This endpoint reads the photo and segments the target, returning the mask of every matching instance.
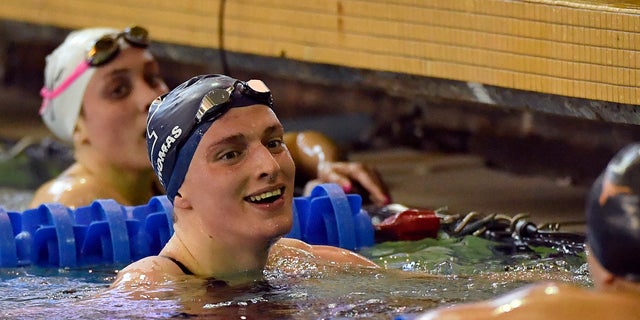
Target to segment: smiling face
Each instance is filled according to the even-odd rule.
[[[184,181],[174,201],[176,208],[190,208],[182,217],[176,210],[178,224],[185,223],[184,229],[190,230],[194,228],[201,230],[205,237],[228,244],[248,246],[269,242],[285,234],[290,230],[292,222],[292,204],[295,167],[290,154],[283,142],[284,129],[271,109],[263,105],[255,105],[244,107],[232,108],[223,116],[214,122],[202,138],[192,159]]]
[[[105,165],[128,169],[141,170],[151,169],[146,151],[145,129],[148,106],[157,97],[169,90],[160,76],[158,64],[148,50],[130,47],[120,51],[114,60],[102,66],[98,67],[88,84],[84,96],[81,114],[78,121],[78,127],[82,127],[84,143],[89,145],[92,161],[98,161]]]

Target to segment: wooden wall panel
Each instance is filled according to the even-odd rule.
[[[326,0],[230,0],[225,2],[224,29],[225,49],[237,52],[287,58],[305,61],[473,82],[523,90],[636,105],[640,104],[639,86],[640,74],[640,6],[633,1],[580,0],[568,1],[537,0]],[[120,27],[135,23],[147,26],[156,40],[190,46],[218,48],[218,25],[220,1],[114,0],[103,2],[76,0],[4,0],[0,10],[0,18],[71,28],[100,25]]]

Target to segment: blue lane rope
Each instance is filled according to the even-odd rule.
[[[0,267],[16,267],[34,265],[45,267],[77,267],[110,264],[125,264],[150,255],[157,255],[173,234],[173,207],[165,196],[156,196],[143,206],[123,206],[112,200],[96,200],[89,205],[73,210],[58,203],[49,203],[21,212],[8,211],[0,206]],[[311,244],[332,245],[355,251],[374,244],[374,229],[369,216],[361,207],[362,201],[359,195],[345,194],[340,187],[334,184],[321,184],[314,189],[309,197],[295,197],[293,204],[293,227],[286,237],[299,239]]]

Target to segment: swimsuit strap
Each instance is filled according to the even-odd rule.
[[[213,289],[225,287],[229,284],[222,280],[218,280],[214,278],[208,278],[207,281],[206,285],[207,291]],[[159,255],[159,256],[170,260],[176,264],[183,272],[184,274],[189,275],[194,275],[194,273],[186,267],[183,263],[178,260],[174,258],[169,256]]]
[[[184,274],[189,275],[194,275],[183,263],[172,257],[168,256],[160,255],[160,257],[166,258],[170,260],[176,264],[183,272]]]

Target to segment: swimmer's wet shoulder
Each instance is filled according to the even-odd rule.
[[[187,268],[176,263],[171,259],[161,256],[149,256],[129,265],[118,272],[116,279],[110,287],[139,288],[149,288],[164,283],[169,282],[188,275],[185,271],[191,272]]]

